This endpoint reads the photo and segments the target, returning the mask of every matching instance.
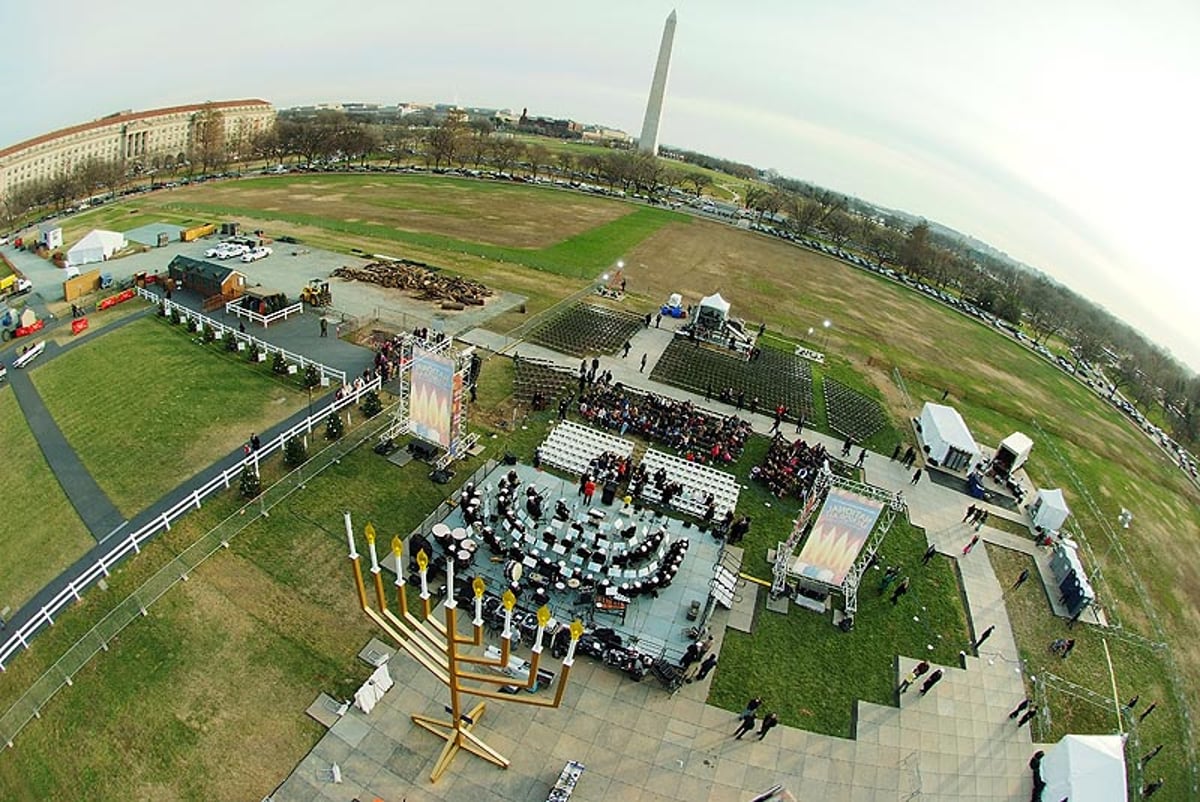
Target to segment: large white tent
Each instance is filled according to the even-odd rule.
[[[696,310],[696,316],[699,323],[703,326],[711,328],[720,328],[727,319],[731,306],[718,292],[701,299]]]
[[[1020,432],[1014,432],[1000,442],[993,459],[993,464],[1002,470],[1004,474],[1010,474],[1023,466],[1030,455],[1033,445],[1032,439]]]
[[[1052,532],[1059,530],[1070,514],[1070,510],[1060,489],[1039,489],[1029,509],[1033,525],[1037,528]]]
[[[952,407],[927,402],[924,406],[919,419],[924,449],[929,458],[937,465],[950,470],[968,470],[979,459],[981,452],[960,414]]]
[[[1040,768],[1041,776],[1046,785],[1042,795],[1042,800],[1085,800],[1089,802],[1126,802],[1127,792],[1123,737],[1116,735],[1066,735],[1045,754]]]
[[[72,266],[76,266],[105,261],[118,251],[125,247],[127,243],[123,235],[117,232],[96,229],[90,232],[67,252],[67,263]]]

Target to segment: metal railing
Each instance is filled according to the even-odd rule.
[[[324,385],[328,384],[327,379],[334,379],[343,384],[347,383],[345,372],[308,358],[301,354],[289,351],[266,341],[255,337],[178,303],[161,297],[142,287],[137,287],[136,291],[139,296],[163,308],[167,314],[176,313],[179,317],[200,327],[208,326],[221,338],[231,336],[238,342],[243,342],[267,355],[278,353],[283,355],[284,359],[299,366],[302,370],[311,365],[317,369]]]
[[[256,470],[261,459],[276,451],[281,451],[291,437],[308,433],[329,415],[358,402],[367,392],[380,389],[380,380],[376,378],[368,382],[345,386],[341,396],[319,411],[314,413],[249,454],[230,468],[222,470],[194,489],[186,497],[142,527],[117,541],[109,550],[67,582],[66,586],[38,611],[36,615],[15,631],[0,647],[0,671],[5,671],[5,664],[18,652],[29,647],[31,640],[41,629],[54,624],[54,616],[81,597],[81,593],[101,579],[108,577],[115,566],[130,555],[139,553],[146,542],[158,534],[171,528],[171,523],[193,509],[199,509],[203,500],[215,492],[229,488],[245,467],[252,466]]]
[[[346,437],[333,443],[266,489],[256,498],[244,505],[173,558],[107,614],[50,666],[0,718],[0,748],[11,747],[16,736],[63,687],[72,685],[72,678],[99,652],[108,650],[109,643],[129,624],[147,614],[148,608],[179,581],[187,581],[189,574],[222,547],[227,548],[235,536],[259,519],[260,515],[246,515],[245,511],[257,509],[263,515],[351,451],[374,437],[388,416],[379,415],[374,423],[359,430],[354,437]],[[278,449],[292,436],[309,430],[314,419],[352,403],[373,387],[369,386],[357,394],[348,394],[316,415],[281,435],[234,468],[224,472],[205,485],[215,490],[228,487],[230,477],[257,458]],[[128,553],[129,547],[138,550],[152,532],[139,539],[133,536],[118,547]],[[189,511],[193,502],[189,498],[174,517]],[[103,560],[112,569],[114,560]],[[79,596],[74,591],[67,603]]]

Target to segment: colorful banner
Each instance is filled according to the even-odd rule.
[[[104,299],[98,303],[98,310],[105,310],[111,307],[124,302],[133,298],[135,293],[133,289],[127,289],[117,294]]]
[[[454,361],[416,346],[411,374],[410,395],[410,424],[412,433],[420,439],[447,449],[451,445],[456,403],[462,393],[456,391],[456,375]]]
[[[832,586],[840,586],[866,542],[882,510],[883,504],[838,488],[830,488],[820,514],[800,554],[793,564],[791,573]]]

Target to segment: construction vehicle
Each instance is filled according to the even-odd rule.
[[[13,274],[0,278],[0,296],[11,295],[22,295],[32,291],[33,287],[32,283],[26,279]]]
[[[317,307],[322,307],[329,306],[332,302],[332,297],[328,281],[317,278],[313,278],[301,291],[301,300],[310,306]]]
[[[10,308],[0,307],[0,339],[6,342],[12,339],[27,336],[41,330],[46,322],[38,319],[36,313],[28,307],[22,311]]]

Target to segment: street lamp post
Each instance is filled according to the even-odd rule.
[[[823,346],[823,350],[827,349],[827,345],[828,341],[829,333],[832,323],[830,319],[825,319],[822,324],[824,329]]]

